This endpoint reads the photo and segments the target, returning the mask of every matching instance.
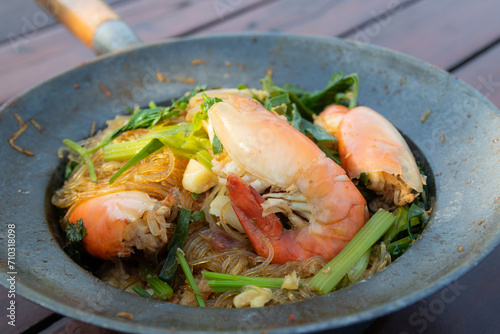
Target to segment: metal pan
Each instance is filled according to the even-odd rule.
[[[17,293],[55,312],[92,324],[121,331],[138,333],[267,331],[292,333],[336,329],[363,323],[411,304],[433,293],[471,269],[500,242],[499,203],[494,203],[500,177],[498,147],[492,140],[499,136],[500,112],[486,99],[465,83],[437,68],[402,54],[370,45],[336,39],[275,34],[236,34],[172,40],[106,55],[41,83],[7,102],[0,110],[0,132],[3,142],[0,153],[0,231],[3,239],[0,245],[0,283],[9,287],[9,276],[15,276]],[[177,79],[192,77],[200,84],[231,87],[242,83],[257,87],[269,66],[273,69],[275,83],[295,83],[307,89],[319,89],[335,71],[357,72],[361,79],[359,103],[377,110],[395,124],[409,140],[420,159],[426,161],[429,181],[433,188],[434,207],[429,226],[409,251],[383,271],[364,281],[328,295],[292,304],[255,309],[206,309],[180,306],[146,299],[121,291],[101,282],[69,259],[58,244],[57,212],[50,202],[51,193],[61,185],[61,163],[56,154],[64,138],[80,140],[88,136],[91,124],[95,119],[99,127],[133,103],[145,105],[151,100],[162,102],[179,96],[194,86]],[[17,140],[17,144],[34,152],[34,158],[24,155],[6,146],[7,137],[18,129],[18,125],[13,113],[18,113],[24,120],[35,119],[43,128],[42,133],[31,127]],[[15,267],[9,268],[9,242],[15,232]],[[475,232],[473,222],[482,220],[488,227]],[[425,123],[420,122],[421,115],[430,108],[431,114]],[[157,72],[173,80],[169,82],[158,81]],[[133,319],[117,317],[120,312],[132,313]],[[193,66],[191,61],[202,58],[206,64]]]

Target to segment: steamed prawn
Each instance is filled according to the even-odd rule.
[[[365,200],[346,174],[344,170],[330,159],[309,139],[287,123],[283,118],[270,112],[254,99],[232,96],[225,101],[215,104],[208,112],[211,126],[230,158],[249,174],[268,182],[277,190],[286,191],[284,198],[288,195],[302,198],[309,208],[310,218],[308,223],[288,229],[284,229],[274,212],[264,217],[261,204],[265,201],[257,192],[236,176],[228,176],[227,185],[233,206],[244,229],[257,253],[263,256],[269,256],[268,242],[272,247],[274,252],[273,263],[279,263],[305,259],[319,254],[328,261],[338,254],[366,222],[368,213]]]
[[[367,188],[373,190],[388,202],[401,206],[412,202],[418,194],[422,192],[425,179],[420,172],[413,155],[404,139],[395,127],[381,115],[368,107],[357,107],[351,110],[343,106],[335,105],[327,108],[317,117],[315,123],[334,135],[338,140],[338,149],[342,165],[351,179],[359,179],[362,173],[369,173]]]
[[[154,254],[168,242],[171,226],[166,220],[172,213],[172,199],[167,197],[163,202],[152,198],[145,193],[137,191],[123,191],[82,200],[74,204],[69,210],[66,217],[70,223],[74,224],[81,219],[87,233],[83,241],[84,248],[92,256],[106,260],[129,256],[135,249],[144,250],[146,254]]]

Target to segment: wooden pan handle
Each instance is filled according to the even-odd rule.
[[[140,40],[137,36],[125,22],[106,4],[100,0],[36,0],[38,4],[64,25],[78,38],[85,44],[99,54],[105,53],[141,44]]]

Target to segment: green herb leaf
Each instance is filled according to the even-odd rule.
[[[290,98],[288,93],[283,93],[281,94],[267,99],[264,105],[265,108],[270,111],[274,111],[281,115],[285,114],[287,110],[287,106],[291,104]]]
[[[421,217],[425,212],[422,208],[414,203],[413,203],[410,208],[407,215],[407,227],[409,236],[414,240],[418,237],[414,235],[411,230],[412,226],[412,219],[419,217]]]
[[[369,173],[365,172],[361,173],[360,176],[359,181],[363,183],[365,185],[371,185],[371,181],[369,179]]]
[[[214,134],[213,141],[212,140],[212,145],[213,153],[215,154],[219,154],[223,152],[223,146],[216,134]]]
[[[65,230],[67,239],[69,243],[74,243],[81,242],[86,235],[87,233],[82,219],[80,219],[74,224],[69,222]]]
[[[87,233],[82,219],[80,219],[74,224],[68,221],[65,230],[67,241],[63,248],[63,249],[74,262],[80,263],[82,257],[83,247],[82,242]]]
[[[308,108],[317,112],[318,113],[325,109],[328,105],[335,104],[341,104],[353,109],[356,105],[357,96],[359,88],[359,79],[358,75],[354,73],[346,76],[343,76],[342,72],[338,72],[332,76],[324,89],[308,93],[304,92],[298,97],[303,104]]]
[[[221,102],[223,102],[223,100],[217,97],[215,97],[209,98],[206,94],[202,94],[202,95],[204,99],[204,103],[203,103],[205,111],[209,112],[207,111],[215,104]]]

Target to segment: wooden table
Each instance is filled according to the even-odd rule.
[[[116,11],[130,24],[144,41],[151,42],[176,37],[224,32],[253,31],[273,31],[341,37],[376,44],[409,54],[449,71],[474,87],[500,108],[500,0],[494,0],[317,0],[309,1],[293,0],[168,0],[108,0]],[[29,0],[3,0],[0,24],[0,104],[26,88],[56,74],[93,58],[93,54]],[[480,264],[464,276],[435,294],[409,307],[374,321],[365,333],[500,333],[500,265],[500,249],[498,248]],[[16,328],[8,326],[5,314],[0,318],[0,333],[113,333],[106,330],[63,317],[17,296],[18,318]],[[3,311],[7,302],[7,291],[1,287],[0,298]]]

